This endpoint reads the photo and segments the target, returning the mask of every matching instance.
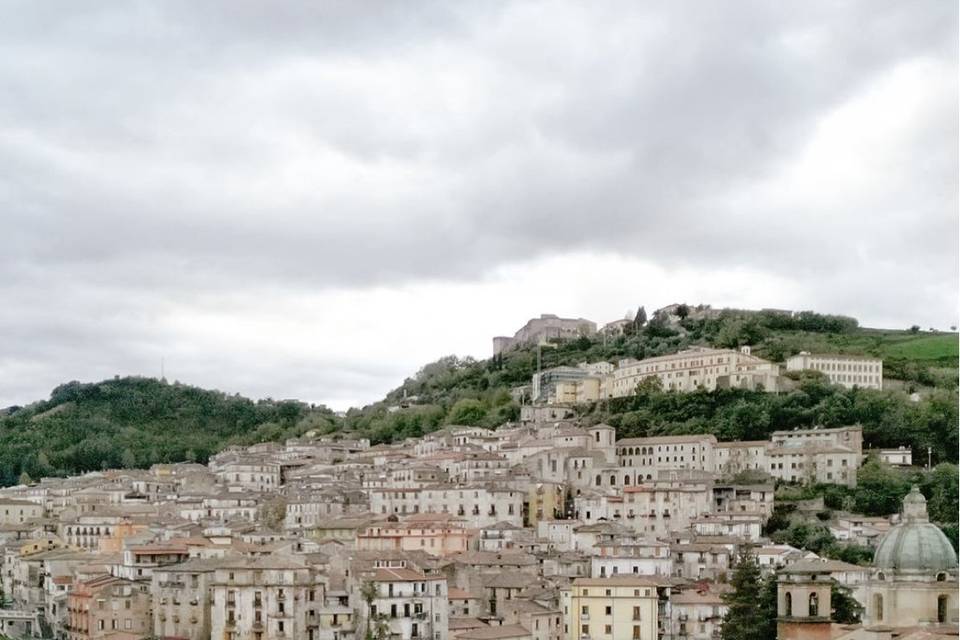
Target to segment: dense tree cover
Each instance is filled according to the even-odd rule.
[[[289,437],[311,429],[330,431],[336,426],[335,416],[329,410],[292,401],[253,400],[154,379],[132,377],[87,384],[72,382],[55,388],[49,400],[40,402],[0,418],[0,483],[7,485],[32,478],[122,467],[146,467],[154,463],[192,460],[204,463],[211,454],[230,444],[246,444]]]
[[[789,544],[832,558],[855,564],[867,565],[871,562],[873,550],[859,545],[836,541],[824,523],[832,518],[834,509],[874,516],[886,516],[900,512],[902,500],[913,485],[917,485],[926,498],[930,520],[938,525],[957,549],[958,513],[958,468],[955,464],[943,463],[928,471],[915,469],[903,470],[891,467],[871,455],[858,472],[858,485],[853,488],[837,485],[781,486],[777,492],[777,503],[764,531],[777,542]],[[800,515],[796,508],[796,501],[812,499],[822,497],[827,511],[817,514],[817,521]]]
[[[618,438],[697,433],[712,433],[720,440],[765,440],[776,430],[821,426],[830,427],[857,424],[863,425],[866,447],[885,447],[908,446],[918,453],[932,447],[934,462],[957,462],[958,434],[956,426],[959,414],[956,394],[944,391],[933,393],[917,402],[910,401],[902,392],[852,389],[829,385],[815,379],[809,379],[793,392],[777,394],[734,389],[685,393],[666,392],[641,387],[636,395],[601,402],[591,409],[593,421],[605,421],[618,429]]]

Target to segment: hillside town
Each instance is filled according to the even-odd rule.
[[[571,405],[633,395],[641,384],[654,383],[659,389],[681,392],[722,389],[745,389],[772,392],[790,391],[797,385],[785,372],[815,371],[831,383],[848,388],[883,390],[883,361],[878,358],[845,354],[812,354],[805,351],[787,358],[782,365],[752,355],[749,345],[736,349],[722,349],[698,346],[673,353],[642,359],[622,358],[615,364],[608,362],[583,362],[573,366],[539,367],[532,377],[531,384],[514,390],[515,398],[529,398],[533,404]],[[524,345],[537,345],[538,349],[552,346],[553,342],[581,337],[622,335],[634,321],[627,319],[607,323],[598,331],[596,323],[582,318],[563,318],[549,313],[530,320],[511,337],[493,337],[493,356]],[[681,320],[685,318],[718,318],[721,312],[706,305],[695,306],[675,304],[654,311],[653,318],[682,332]],[[790,316],[793,312],[780,310],[765,311]]]
[[[854,485],[865,454],[860,426],[781,431],[762,442],[720,442],[711,434],[621,439],[607,424],[587,426],[556,415],[557,406],[526,406],[520,421],[492,429],[453,426],[395,444],[371,446],[369,440],[319,434],[221,451],[207,463],[162,464],[143,470],[106,470],[68,478],[50,478],[0,491],[0,538],[3,544],[1,626],[6,637],[86,639],[357,640],[368,638],[399,640],[717,640],[728,608],[729,578],[740,557],[750,558],[764,575],[778,575],[779,638],[912,639],[957,636],[957,555],[943,533],[928,520],[925,499],[916,489],[904,499],[901,514],[885,519],[841,511],[828,523],[835,537],[876,548],[871,567],[822,558],[807,550],[773,542],[763,534],[775,506],[775,482]],[[842,584],[864,608],[861,624],[841,624],[831,620],[830,588]],[[893,464],[910,465],[909,450],[881,452]],[[745,471],[763,471],[771,480],[759,483],[738,481]]]

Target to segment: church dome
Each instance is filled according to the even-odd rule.
[[[878,545],[874,558],[874,566],[878,569],[899,572],[934,574],[941,572],[957,573],[958,557],[947,537],[937,526],[929,522],[926,507],[926,500],[915,485],[903,501],[902,522],[889,530]]]

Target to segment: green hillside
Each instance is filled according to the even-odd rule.
[[[114,379],[92,384],[68,383],[56,388],[49,399],[0,417],[0,484],[15,484],[24,472],[32,478],[51,475],[64,475],[105,468],[146,467],[154,463],[190,460],[205,462],[210,455],[230,444],[248,444],[269,440],[279,440],[311,429],[332,430],[337,423],[335,416],[324,408],[316,408],[294,401],[256,401],[180,384],[171,384],[154,379],[133,377]]]
[[[556,343],[554,348],[542,348],[542,367],[663,355],[696,345],[734,348],[750,344],[755,354],[779,362],[801,351],[870,355],[884,358],[888,390],[878,391],[836,388],[814,378],[806,379],[798,390],[784,395],[738,390],[676,394],[650,389],[636,396],[602,402],[579,408],[584,418],[590,422],[607,421],[624,436],[694,433],[713,433],[722,440],[766,438],[772,430],[817,425],[834,426],[859,422],[864,425],[867,445],[877,447],[909,445],[920,451],[932,446],[936,461],[957,461],[957,334],[861,329],[855,319],[808,312],[788,317],[775,312],[726,311],[708,316],[691,307],[689,315],[677,323],[656,318],[622,336],[581,338]],[[379,442],[418,436],[444,424],[466,424],[493,427],[519,415],[519,405],[511,399],[510,389],[529,383],[537,364],[536,347],[522,347],[483,361],[448,356],[426,366],[388,395],[384,401],[349,413],[344,428],[361,432]],[[403,398],[414,399],[410,408],[391,411]],[[906,394],[921,391],[920,401],[911,401]]]

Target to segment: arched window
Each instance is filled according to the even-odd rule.
[[[937,615],[938,623],[942,624],[946,622],[947,616],[948,595],[939,595],[937,602]]]
[[[808,617],[818,617],[818,607],[819,601],[818,594],[812,592],[809,597],[808,612]]]
[[[625,485],[629,485],[630,483],[630,477],[629,475],[625,475],[624,479],[624,483]]]
[[[602,482],[602,479],[600,475],[598,474],[595,479],[595,482],[596,486],[601,486]]]
[[[616,485],[616,477],[615,475],[611,475],[609,479],[609,484],[612,486]]]
[[[882,594],[876,594],[874,597],[874,606],[875,614],[874,616],[876,621],[882,621],[884,618],[883,605],[883,598]]]
[[[945,572],[942,572],[938,573],[936,578],[937,582],[944,582],[946,579],[946,574]]]
[[[785,595],[785,616],[789,617],[792,616],[792,594],[788,592]]]

